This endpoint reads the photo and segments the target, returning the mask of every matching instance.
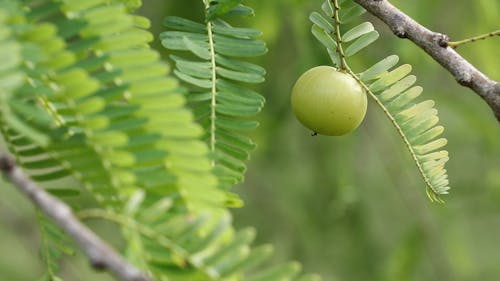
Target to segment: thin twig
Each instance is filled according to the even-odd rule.
[[[369,12],[383,21],[393,32],[397,36],[401,38],[406,38],[410,40],[422,49],[454,76],[458,83],[473,90],[476,93],[488,104],[493,111],[498,121],[500,121],[500,83],[491,79],[472,65],[452,48],[448,46],[449,40],[446,35],[434,32],[421,25],[410,17],[395,7],[389,2],[385,0],[353,0],[363,7]]]
[[[75,240],[80,248],[84,251],[94,268],[104,270],[110,270],[118,279],[126,281],[148,281],[151,279],[147,275],[123,259],[117,252],[77,219],[73,214],[70,207],[63,202],[52,196],[42,189],[34,182],[25,175],[12,159],[4,155],[0,155],[0,169],[4,176],[11,182],[44,213],[51,218],[62,229]]]
[[[465,39],[458,41],[448,42],[447,45],[455,49],[460,46],[465,44],[475,42],[479,40],[483,40],[489,38],[497,36],[500,36],[500,30],[497,30],[495,31],[480,35]]]

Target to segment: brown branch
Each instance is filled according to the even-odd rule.
[[[498,120],[500,121],[500,83],[491,79],[477,69],[453,49],[447,45],[449,40],[446,35],[434,32],[421,25],[410,17],[395,7],[389,2],[385,0],[353,0],[363,7],[369,12],[383,21],[393,32],[397,36],[401,38],[406,38],[410,40],[422,49],[454,76],[458,83],[473,90],[476,93],[489,105]]]
[[[79,246],[85,253],[88,257],[92,266],[97,269],[108,270],[121,280],[128,281],[148,281],[151,279],[145,274],[126,261],[106,243],[77,219],[73,214],[70,207],[61,201],[46,192],[24,174],[22,170],[18,167],[12,159],[4,155],[0,155],[0,169],[6,178],[11,182],[25,195],[42,211],[48,216],[52,218],[55,223],[76,241]]]

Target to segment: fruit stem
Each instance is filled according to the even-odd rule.
[[[342,40],[340,30],[340,21],[339,12],[340,8],[338,2],[338,0],[331,0],[334,9],[333,18],[335,25],[335,33],[337,44],[337,50],[336,50],[340,57],[340,70],[343,71],[352,72],[347,64],[345,57],[344,51],[342,45]]]

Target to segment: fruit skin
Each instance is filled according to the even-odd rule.
[[[346,134],[358,127],[364,118],[367,108],[367,97],[359,83],[353,77],[346,73],[338,71],[336,68],[328,66],[317,66],[307,71],[299,77],[292,90],[291,101],[292,109],[297,118],[302,124],[316,133],[324,135],[337,136]]]

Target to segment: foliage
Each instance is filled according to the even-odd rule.
[[[261,55],[267,52],[265,43],[255,38],[261,35],[260,31],[253,29],[233,27],[221,18],[210,20],[214,14],[210,12],[212,7],[206,0],[207,21],[204,25],[185,19],[177,17],[167,17],[164,23],[166,27],[175,30],[163,32],[160,36],[165,47],[172,50],[188,51],[197,59],[188,59],[174,55],[170,56],[176,66],[174,72],[179,79],[195,87],[189,92],[187,99],[191,102],[196,119],[203,127],[206,133],[204,138],[207,142],[212,159],[215,173],[218,177],[221,188],[226,190],[243,180],[243,176],[246,169],[244,161],[248,159],[250,151],[255,147],[254,141],[239,132],[250,130],[256,127],[258,122],[247,119],[260,111],[264,103],[264,98],[256,92],[245,87],[240,83],[260,83],[264,81],[265,70],[260,66],[238,59],[238,57],[252,57]],[[243,11],[245,16],[253,13],[250,8],[240,4],[234,8]],[[219,3],[216,7],[223,5]]]
[[[322,6],[323,13],[329,18],[333,18],[333,25],[319,13],[313,12],[310,17],[313,24],[311,32],[326,48],[334,66],[351,74],[363,87],[367,93],[384,112],[397,130],[410,153],[427,187],[427,194],[432,201],[442,202],[440,195],[448,193],[449,185],[448,177],[444,165],[449,159],[447,150],[440,150],[448,141],[444,138],[435,139],[444,132],[444,126],[436,126],[439,120],[432,100],[416,103],[415,99],[421,94],[422,88],[418,86],[412,86],[416,80],[415,75],[408,75],[412,69],[409,64],[402,65],[390,71],[397,63],[399,59],[395,54],[380,61],[371,67],[357,74],[353,72],[347,63],[348,59],[374,42],[380,36],[370,22],[364,22],[351,28],[347,25],[356,17],[364,13],[364,9],[351,1],[333,0],[326,0]]]
[[[159,55],[147,46],[154,37],[144,29],[149,27],[148,19],[128,13],[137,3],[129,0],[126,7],[119,1],[96,0],[90,1],[4,1],[0,2],[3,35],[2,56],[6,58],[1,77],[2,99],[1,129],[11,151],[35,181],[43,184],[56,195],[74,193],[74,189],[55,186],[68,176],[80,182],[99,204],[100,218],[119,222],[127,247],[126,254],[131,260],[158,279],[170,278],[174,280],[234,280],[248,277],[252,280],[279,280],[295,276],[300,269],[296,263],[256,271],[252,268],[269,258],[269,246],[249,250],[253,237],[252,231],[234,232],[230,217],[224,205],[240,205],[236,196],[226,192],[227,177],[233,185],[235,177],[241,180],[243,169],[239,159],[249,157],[238,148],[253,146],[251,140],[232,132],[242,126],[253,127],[255,122],[219,117],[217,132],[227,137],[218,137],[216,158],[209,159],[208,154],[214,152],[215,142],[209,149],[199,139],[203,132],[185,106],[185,99],[176,79],[165,75],[169,73],[168,67],[159,60]],[[263,101],[259,95],[248,101],[226,89],[240,89],[238,85],[222,81],[215,86],[215,80],[205,80],[213,92],[224,86],[227,102],[220,102],[218,113],[239,116],[260,110]],[[55,249],[67,249],[66,240],[40,217],[48,270],[47,279],[54,280],[58,267],[55,261],[62,253]],[[225,68],[217,67],[217,72],[229,78],[263,81],[264,70],[259,66],[219,57]],[[215,46],[228,50],[222,54],[246,56],[251,48],[241,44],[249,34],[257,31],[219,26],[216,32],[237,38]],[[223,174],[215,172],[219,180],[211,173],[214,160],[237,171]],[[230,9],[216,9],[212,17],[235,11],[250,11],[247,7],[237,5]],[[250,75],[229,69],[236,67],[258,73]],[[209,73],[215,72],[215,64],[208,67]]]
[[[258,17],[256,24],[262,30],[272,53],[264,62],[270,75],[265,84],[256,87],[238,83],[242,89],[266,92],[267,108],[260,117],[264,125],[256,132],[230,132],[258,140],[259,146],[242,192],[248,207],[237,210],[236,225],[249,224],[259,225],[259,241],[272,241],[279,246],[278,259],[284,256],[299,258],[308,270],[320,271],[330,280],[387,280],[391,279],[462,280],[498,278],[496,242],[498,227],[490,218],[496,215],[498,196],[498,139],[497,123],[484,113],[480,103],[442,76],[440,70],[429,65],[403,42],[392,40],[390,36],[347,59],[353,69],[392,47],[419,71],[420,81],[435,92],[434,98],[440,105],[440,116],[447,122],[448,150],[454,154],[449,165],[454,181],[456,196],[442,209],[429,214],[428,205],[411,189],[420,185],[412,173],[407,173],[405,158],[398,155],[398,145],[376,112],[369,112],[368,119],[356,133],[341,139],[311,138],[299,130],[288,114],[288,85],[301,68],[325,60],[304,32],[304,14],[314,3],[303,1],[253,1]],[[210,264],[222,272],[230,272],[231,266],[224,263],[233,257],[215,253],[226,245],[232,254],[269,255],[269,246],[249,248],[254,230],[234,231],[230,216],[221,206],[241,205],[241,201],[222,187],[210,172],[204,173],[213,183],[196,185],[199,189],[207,187],[220,199],[212,203],[190,198],[179,184],[179,176],[186,171],[184,180],[192,180],[203,171],[192,171],[191,152],[202,151],[198,159],[209,167],[216,156],[209,154],[207,135],[203,136],[204,145],[197,136],[184,137],[176,143],[169,143],[169,164],[160,170],[171,176],[156,187],[151,185],[157,172],[142,176],[131,185],[109,185],[111,175],[127,167],[101,161],[101,156],[112,151],[131,153],[135,162],[147,163],[147,151],[167,152],[160,138],[175,128],[159,119],[137,124],[137,135],[151,134],[150,140],[137,138],[124,140],[119,122],[134,119],[146,110],[126,108],[130,87],[151,74],[144,70],[156,65],[164,77],[169,72],[153,51],[148,53],[155,58],[135,61],[127,78],[121,78],[124,67],[111,64],[111,57],[97,56],[96,45],[110,35],[97,35],[94,42],[87,37],[54,35],[54,47],[62,42],[66,45],[54,52],[43,49],[49,40],[37,42],[25,33],[43,23],[67,27],[57,23],[62,20],[75,24],[59,5],[71,1],[3,1],[0,6],[3,13],[0,25],[0,122],[10,150],[33,176],[50,191],[72,205],[82,219],[97,218],[118,223],[127,244],[126,254],[131,261],[157,274],[180,274],[185,271],[196,278],[212,274]],[[69,120],[73,113],[54,97],[56,73],[48,61],[65,51],[75,58],[71,68],[83,69],[90,81],[97,81],[100,90],[116,102],[111,105],[124,110],[110,115],[90,113],[82,116],[104,117],[95,121],[116,123],[116,136],[105,140],[135,141],[138,151],[116,144],[105,144],[106,150],[99,150],[90,133],[104,133],[99,129],[86,130],[82,121],[71,120],[62,125],[60,115]],[[446,23],[433,19],[441,8],[451,17],[446,22],[460,21],[454,34],[457,38],[497,27],[498,10],[493,2],[484,1],[477,5],[458,5],[450,12],[448,2],[422,1],[417,4],[393,0],[405,10],[412,11],[423,22],[442,25]],[[16,212],[26,212],[6,187],[0,205],[2,224],[9,227],[1,234],[3,245],[12,245],[13,255],[0,261],[0,271],[8,276],[14,271],[8,262],[25,250],[8,233],[19,232],[15,239],[32,239],[26,226],[19,228],[3,222],[17,217],[3,207],[11,205]],[[165,11],[191,13],[195,2],[187,1],[145,2],[146,8],[164,16]],[[482,62],[494,76],[498,69],[489,56],[496,46],[489,44],[479,52],[472,48],[468,55]],[[177,87],[169,93],[181,100],[187,99],[189,107],[207,106],[192,100],[201,89],[186,83],[189,91]],[[44,18],[28,17],[29,9],[15,9],[16,2],[26,5],[38,5],[43,2],[56,11]],[[68,245],[39,218],[42,237],[48,237],[50,249],[68,249]],[[204,133],[193,121],[206,127],[208,118],[197,119],[186,123],[200,136]],[[94,205],[81,200],[88,192],[98,200],[98,209],[86,209]],[[26,258],[18,266],[23,273],[33,268],[34,261]],[[180,51],[175,59],[205,61]],[[156,99],[147,110],[173,105],[173,101],[159,103]],[[178,237],[190,226],[194,229],[187,242]],[[234,6],[233,14],[254,13],[241,6]],[[399,235],[414,227],[420,230],[410,237]],[[142,18],[134,17],[135,23],[145,28],[149,24]],[[201,241],[206,241],[207,248],[194,254]],[[73,52],[68,46],[79,42],[81,50]],[[49,253],[49,261],[59,259],[60,253]],[[59,274],[55,265],[53,274],[68,276],[67,267]],[[225,233],[216,239],[207,237],[218,232]],[[214,19],[221,16],[231,23],[233,19],[219,13]],[[179,111],[188,114],[185,106],[178,106]],[[476,163],[463,170],[463,163]],[[136,131],[124,131],[127,138]],[[134,1],[106,1],[109,2],[138,3]],[[89,45],[91,54],[82,54]],[[255,121],[252,115],[241,120]],[[253,144],[245,148],[248,153],[254,148]],[[88,170],[99,174],[79,174]],[[107,277],[93,275],[89,280]],[[176,133],[188,127],[178,126]],[[118,44],[134,42],[125,39]],[[191,140],[193,144],[180,151]],[[86,188],[75,185],[75,179]],[[470,187],[481,187],[484,193]],[[127,46],[122,51],[138,48]],[[220,1],[233,5],[236,1]],[[287,266],[297,270],[297,264]],[[34,10],[44,14],[47,10]]]

